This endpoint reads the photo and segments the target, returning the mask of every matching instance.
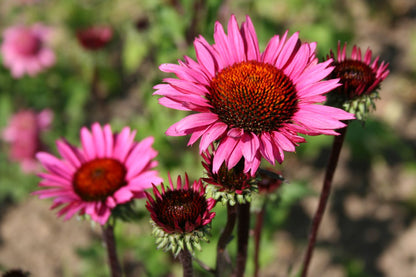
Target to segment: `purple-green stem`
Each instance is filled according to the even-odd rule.
[[[231,266],[231,262],[227,256],[226,247],[229,242],[230,242],[232,234],[235,224],[237,216],[237,209],[236,205],[232,206],[229,204],[227,204],[227,220],[226,225],[219,238],[217,246],[216,268],[215,272],[215,276],[219,277],[226,276],[232,271]]]
[[[116,250],[116,245],[114,233],[114,225],[109,223],[105,224],[107,225],[102,226],[103,236],[106,245],[108,257],[108,261],[110,268],[112,277],[121,277],[122,275],[121,267],[118,258]]]
[[[247,257],[248,240],[249,236],[250,218],[250,203],[248,202],[243,204],[238,204],[238,210],[237,247],[237,251],[236,266],[234,276],[237,277],[243,277],[245,272]]]
[[[179,258],[183,268],[183,277],[193,277],[193,273],[192,256],[188,250],[186,248],[182,250],[181,251],[179,254]]]
[[[303,261],[301,277],[307,277],[309,265],[312,257],[317,235],[320,224],[325,211],[329,196],[331,191],[331,187],[334,174],[335,173],[340,154],[343,145],[348,125],[347,121],[347,126],[341,129],[337,130],[339,135],[334,137],[333,145],[332,148],[325,175],[322,189],[317,210],[316,211],[313,220],[311,229],[309,233],[309,240],[305,256]]]
[[[259,275],[259,271],[260,267],[259,262],[259,254],[262,229],[263,227],[264,217],[266,210],[266,205],[267,201],[266,199],[262,206],[261,210],[256,213],[256,222],[254,232],[254,241],[255,245],[254,254],[254,272],[253,277],[258,277]]]

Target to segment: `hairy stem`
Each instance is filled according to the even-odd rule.
[[[318,231],[328,200],[331,191],[331,187],[334,174],[335,173],[340,154],[345,137],[348,125],[343,128],[338,130],[339,135],[334,137],[334,139],[329,161],[327,166],[321,193],[318,206],[314,216],[311,229],[309,235],[309,240],[307,250],[304,258],[301,277],[306,277],[308,272],[308,268],[312,257],[317,235]]]

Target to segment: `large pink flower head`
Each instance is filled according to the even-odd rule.
[[[388,66],[389,64],[383,61],[380,64],[378,55],[372,62],[372,51],[368,48],[363,57],[360,48],[354,45],[350,57],[346,55],[347,43],[342,47],[338,41],[337,56],[331,51],[327,58],[333,60],[334,71],[330,75],[331,78],[340,78],[342,85],[338,87],[328,94],[328,104],[341,107],[350,112],[355,113],[357,118],[361,119],[365,117],[368,110],[375,105],[373,101],[379,97],[377,91],[380,87],[380,83],[387,77],[389,73]]]
[[[64,205],[57,215],[65,215],[65,219],[69,219],[78,212],[89,215],[91,219],[103,225],[107,222],[112,210],[119,204],[127,203],[136,198],[145,198],[144,190],[150,188],[154,184],[159,184],[162,180],[158,175],[157,171],[152,170],[158,163],[153,160],[158,153],[151,147],[154,141],[153,137],[148,137],[138,143],[134,142],[135,132],[126,127],[119,133],[113,134],[110,125],[101,126],[95,122],[91,132],[85,127],[81,129],[81,136],[82,148],[77,148],[64,140],[57,140],[57,146],[58,150],[63,159],[59,159],[45,152],[38,153],[37,157],[46,169],[46,173],[38,174],[42,179],[38,186],[50,188],[34,192],[41,198],[54,197],[53,208]]]
[[[167,84],[155,85],[155,94],[164,96],[158,101],[163,105],[170,108],[195,112],[170,127],[165,134],[173,136],[181,136],[191,134],[189,145],[201,139],[199,147],[202,154],[212,142],[219,141],[213,163],[213,171],[217,172],[225,160],[229,169],[233,167],[243,158],[245,162],[244,171],[255,175],[262,157],[274,165],[276,159],[280,164],[284,158],[284,151],[293,152],[298,144],[305,141],[298,133],[312,135],[324,134],[333,135],[338,134],[333,130],[346,126],[340,120],[353,119],[352,115],[336,108],[316,104],[326,100],[324,94],[338,86],[338,79],[323,80],[333,69],[329,60],[320,64],[315,56],[316,43],[301,43],[296,33],[289,37],[287,31],[282,37],[274,36],[267,45],[264,52],[260,52],[257,37],[252,22],[248,16],[240,29],[235,16],[231,16],[228,25],[228,36],[219,22],[215,24],[214,38],[215,42],[212,46],[201,36],[195,40],[194,44],[196,52],[197,62],[185,56],[185,61],[179,61],[179,65],[171,64],[164,64],[159,67],[164,72],[175,73],[179,79],[169,78],[163,79]]]
[[[43,146],[41,142],[41,133],[49,128],[53,118],[53,111],[46,109],[38,113],[31,110],[23,110],[13,115],[10,119],[7,127],[2,131],[2,137],[6,142],[10,143],[9,153],[9,157],[12,161],[16,161],[20,163],[22,171],[26,173],[30,173],[37,172],[40,168],[35,156],[38,151],[42,150]]]
[[[50,32],[49,28],[40,24],[36,24],[30,27],[24,26],[13,26],[6,29],[3,34],[3,42],[1,46],[1,51],[4,65],[11,70],[12,76],[16,78],[19,78],[26,74],[33,76],[45,69],[52,66],[55,62],[55,53],[45,44]]]

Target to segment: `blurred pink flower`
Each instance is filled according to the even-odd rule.
[[[113,35],[113,31],[111,27],[107,26],[93,26],[86,28],[77,30],[76,35],[79,42],[85,49],[90,50],[96,50],[100,49],[106,45],[111,39]]]
[[[10,160],[15,161],[20,163],[23,172],[30,173],[38,171],[40,168],[35,156],[38,151],[42,149],[42,144],[40,138],[41,132],[48,129],[53,119],[53,111],[46,109],[38,113],[31,110],[24,110],[19,112],[12,116],[7,127],[3,131],[2,136],[3,140],[10,143],[10,147],[9,156]]]
[[[10,69],[13,77],[18,78],[22,77],[26,73],[31,76],[34,76],[46,68],[52,66],[55,62],[55,54],[45,43],[50,33],[50,29],[47,27],[40,24],[36,24],[30,27],[18,25],[7,28],[3,33],[3,42],[1,46],[1,51],[3,59],[3,64]]]

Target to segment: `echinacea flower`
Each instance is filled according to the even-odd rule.
[[[364,119],[370,108],[375,108],[374,100],[379,98],[378,91],[381,82],[388,76],[389,72],[387,68],[389,64],[383,61],[380,64],[378,55],[372,62],[372,51],[368,48],[363,57],[360,48],[354,45],[352,51],[351,56],[348,58],[346,52],[347,42],[342,49],[340,42],[338,42],[337,56],[331,51],[327,58],[333,60],[334,71],[330,74],[329,78],[340,78],[341,85],[328,94],[328,104],[334,106],[343,107],[345,110],[355,114],[358,119]]]
[[[151,146],[154,141],[153,137],[147,137],[138,143],[134,142],[136,132],[125,126],[120,133],[113,134],[110,125],[101,126],[97,123],[93,123],[91,133],[86,127],[82,128],[80,133],[82,148],[77,148],[64,140],[56,141],[58,150],[63,159],[59,159],[49,153],[41,152],[36,156],[48,172],[39,174],[42,179],[38,186],[49,188],[33,192],[41,198],[54,198],[52,209],[64,205],[58,213],[59,216],[65,215],[64,219],[69,219],[76,213],[89,215],[92,220],[104,225],[108,220],[112,211],[117,205],[127,203],[136,198],[145,198],[144,190],[150,188],[152,184],[159,184],[162,180],[158,175],[158,171],[152,170],[157,164],[154,159],[158,153]]]
[[[36,24],[30,27],[18,25],[7,28],[3,34],[3,42],[1,46],[1,51],[3,58],[3,62],[6,67],[10,69],[13,77],[19,78],[26,74],[34,76],[43,70],[52,66],[55,62],[55,53],[47,46],[46,42],[50,34],[50,29],[42,24]]]
[[[113,31],[111,27],[107,26],[102,26],[96,25],[98,26],[93,26],[77,30],[76,35],[79,42],[85,49],[94,51],[103,48],[111,39],[113,35]]]
[[[352,115],[340,109],[317,104],[326,100],[324,94],[338,86],[338,79],[323,80],[333,69],[330,60],[319,64],[315,54],[316,43],[302,43],[296,33],[289,37],[287,31],[282,37],[274,36],[269,42],[264,52],[260,52],[257,37],[251,19],[247,16],[240,29],[235,16],[231,16],[228,25],[228,36],[220,23],[216,23],[214,33],[215,44],[211,45],[201,36],[194,41],[197,62],[188,57],[176,64],[163,64],[159,67],[163,72],[174,73],[179,79],[169,78],[164,79],[165,84],[156,85],[154,94],[164,96],[158,100],[164,106],[175,109],[195,112],[169,127],[165,134],[172,136],[181,136],[191,134],[189,145],[200,139],[199,149],[202,154],[212,142],[219,141],[213,163],[213,172],[218,172],[224,161],[229,169],[234,167],[244,157],[244,170],[254,176],[262,158],[273,164],[277,160],[280,164],[284,159],[284,151],[293,152],[298,144],[306,140],[297,133],[312,135],[324,134],[331,135],[338,134],[333,130],[346,126],[341,120],[353,119]]]
[[[20,163],[22,171],[26,173],[33,173],[39,171],[40,167],[36,157],[36,152],[43,150],[43,145],[41,141],[41,133],[47,130],[52,122],[53,116],[53,112],[47,108],[38,113],[31,110],[23,110],[18,112],[11,117],[7,126],[2,133],[3,140],[11,144],[8,153],[10,160]]]
[[[224,204],[228,203],[232,206],[238,202],[240,204],[251,201],[251,193],[257,191],[256,179],[251,176],[250,174],[243,171],[244,167],[244,161],[241,159],[234,167],[229,170],[224,162],[216,173],[212,168],[214,156],[216,155],[214,145],[210,149],[202,153],[203,160],[202,164],[208,177],[202,179],[207,183],[213,185],[208,188],[208,195],[212,195],[213,199],[220,201]]]
[[[194,248],[200,249],[199,240],[207,240],[207,236],[209,232],[209,225],[216,214],[211,211],[216,202],[214,199],[205,197],[205,187],[200,180],[194,181],[191,186],[187,175],[185,175],[185,179],[183,183],[181,176],[178,175],[176,189],[169,174],[169,187],[165,188],[163,184],[161,186],[161,192],[153,185],[153,189],[154,198],[146,191],[147,199],[146,207],[150,213],[154,227],[153,232],[157,239],[158,248],[162,248],[166,251],[171,250],[176,256],[182,250],[186,249],[192,252]]]

